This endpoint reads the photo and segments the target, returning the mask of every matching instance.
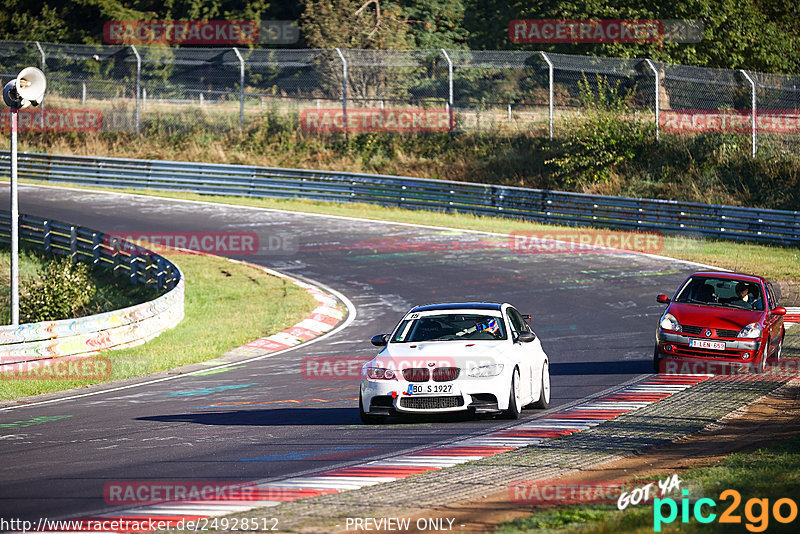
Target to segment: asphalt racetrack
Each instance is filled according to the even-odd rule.
[[[145,197],[22,185],[19,212],[77,224],[107,232],[257,232],[260,252],[240,258],[337,289],[355,305],[358,314],[352,325],[318,342],[214,374],[191,376],[94,395],[0,411],[0,517],[28,519],[87,516],[114,509],[102,498],[105,483],[120,481],[262,481],[325,470],[495,430],[511,423],[493,418],[400,421],[381,426],[362,426],[357,413],[358,380],[309,380],[301,371],[301,361],[310,356],[369,359],[375,352],[368,338],[390,330],[412,305],[448,301],[509,301],[524,313],[533,313],[533,327],[551,361],[553,407],[561,406],[651,372],[655,323],[664,307],[654,301],[657,293],[671,293],[693,267],[681,262],[633,254],[529,254],[510,249],[507,238],[471,232]],[[523,418],[536,418],[541,412],[525,410]],[[8,187],[2,188],[3,202],[8,204]],[[214,317],[208,317],[208,329],[214,329]]]

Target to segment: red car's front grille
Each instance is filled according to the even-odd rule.
[[[739,331],[737,330],[717,329],[715,330],[717,337],[728,338],[734,338],[738,337]]]
[[[721,329],[717,329],[711,328],[712,333],[712,337],[725,338],[734,338],[738,337],[739,330]],[[690,325],[681,325],[682,331],[687,334],[699,336],[703,335],[707,327],[694,326]]]

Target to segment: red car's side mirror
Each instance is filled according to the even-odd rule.
[[[787,312],[786,308],[784,307],[777,307],[773,309],[772,308],[771,313],[774,315],[778,315],[782,316],[786,314]]]
[[[670,298],[666,295],[660,294],[661,295],[657,295],[656,299],[658,303],[667,304],[671,303],[670,302]]]

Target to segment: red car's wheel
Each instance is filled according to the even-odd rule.
[[[758,365],[758,369],[760,373],[764,373],[766,371],[769,352],[769,337],[764,343],[763,352],[761,358]]]

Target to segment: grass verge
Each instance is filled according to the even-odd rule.
[[[305,290],[286,280],[272,276],[254,267],[211,256],[184,254],[164,254],[180,267],[187,280],[185,298],[185,318],[174,328],[140,346],[101,354],[111,359],[112,374],[108,380],[83,381],[53,380],[0,380],[0,401],[84,386],[100,382],[111,381],[141,376],[215,358],[229,350],[257,338],[273,334],[300,321],[316,307],[317,303]]]
[[[276,199],[218,196],[168,191],[141,190],[75,186],[70,184],[57,184],[86,189],[124,192],[162,197],[215,202],[225,204],[333,215],[416,224],[420,224],[498,233],[550,231],[554,232],[568,230],[607,235],[611,230],[584,228],[576,229],[494,217],[405,209],[358,203],[333,203],[294,199]],[[800,282],[800,248],[772,245],[739,243],[690,237],[664,236],[662,249],[655,252],[662,255],[732,270],[758,274],[774,280]],[[44,181],[29,181],[25,183],[54,184]],[[613,232],[621,235],[627,232]]]
[[[691,487],[688,498],[691,505],[687,523],[682,522],[681,497],[676,491],[671,494],[678,506],[678,516],[670,523],[661,525],[661,532],[707,533],[712,532],[797,532],[797,516],[788,525],[777,521],[773,512],[774,502],[787,497],[797,504],[797,497],[800,493],[800,436],[755,451],[731,454],[715,466],[691,469],[680,473],[683,487]],[[653,504],[642,504],[620,511],[613,505],[572,506],[563,508],[546,509],[529,517],[503,523],[495,530],[495,534],[519,534],[549,532],[579,532],[585,534],[627,533],[642,534],[654,532],[654,520],[655,508]],[[716,518],[706,525],[693,518],[694,502],[700,498],[709,498],[716,502],[715,509],[703,504],[702,512],[705,517],[715,512]],[[721,514],[731,507],[732,517],[740,519],[738,523],[720,523]],[[734,489],[741,495],[741,502],[736,504],[733,497],[719,497],[726,489]],[[783,517],[790,516],[789,505],[784,504],[780,512]],[[766,508],[752,500],[769,499]],[[667,517],[669,509],[663,505],[663,515]]]

